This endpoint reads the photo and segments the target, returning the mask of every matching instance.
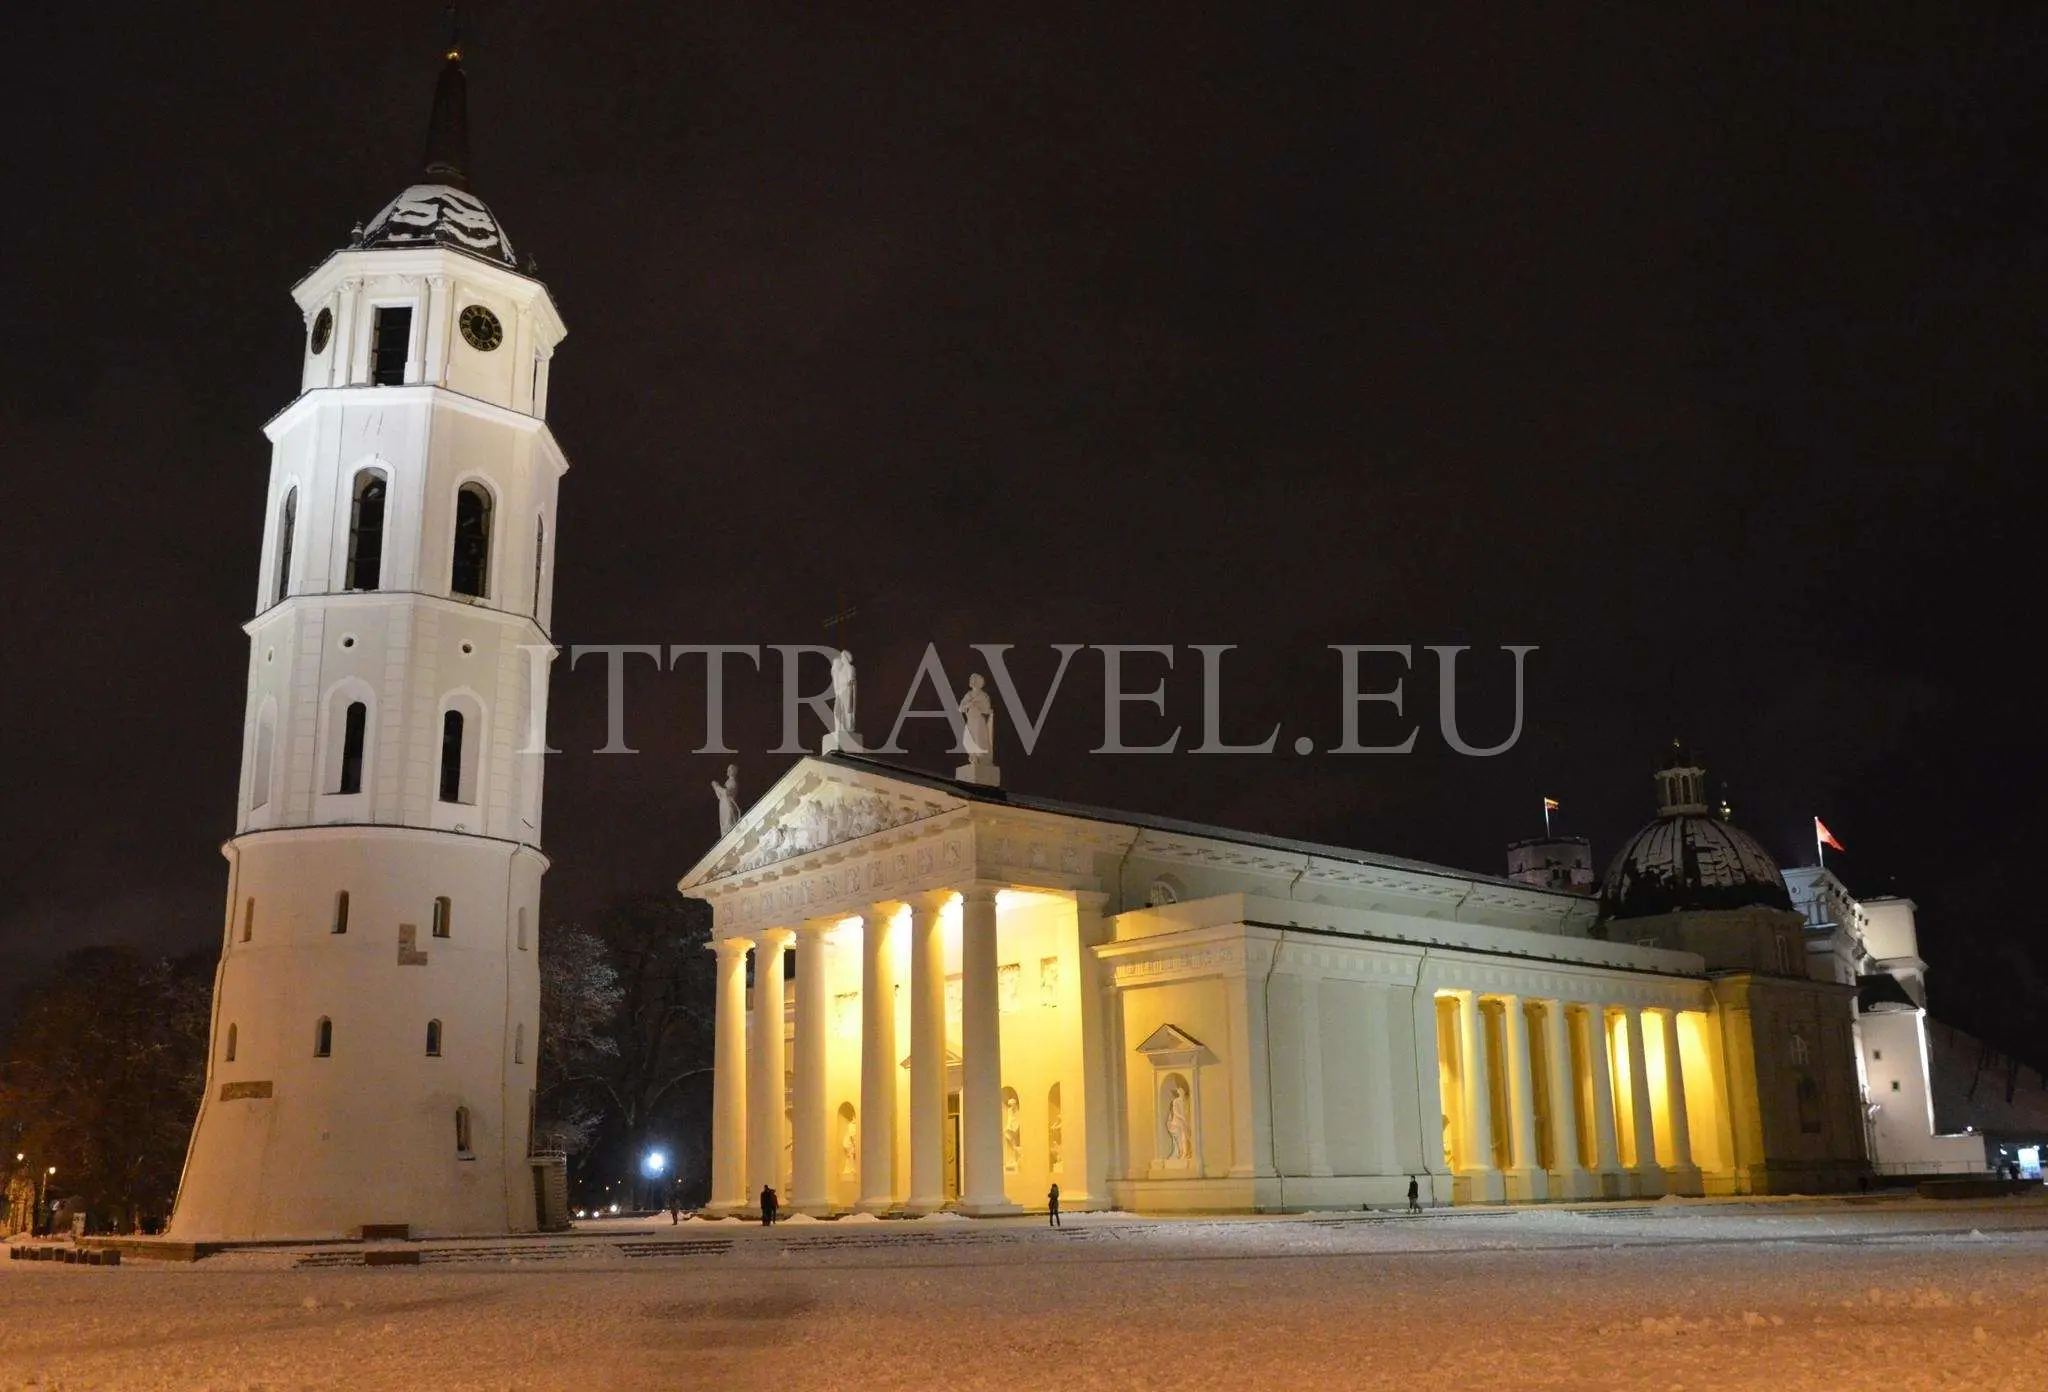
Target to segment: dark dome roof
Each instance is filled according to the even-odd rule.
[[[517,263],[509,240],[486,205],[470,190],[465,78],[458,44],[450,42],[437,83],[430,120],[424,168],[425,179],[401,192],[360,233],[354,245],[361,248],[445,246],[484,257],[516,270]]]
[[[1603,919],[1637,918],[1685,910],[1734,909],[1755,906],[1791,910],[1791,901],[1775,861],[1757,841],[1743,830],[1708,815],[1662,815],[1626,841],[1609,867],[1600,893]]]
[[[1623,845],[1608,868],[1601,892],[1601,919],[1629,919],[1690,910],[1720,910],[1760,907],[1791,910],[1791,900],[1776,862],[1757,840],[1725,819],[1708,815],[1701,763],[1675,742],[1658,774],[1660,814]]]

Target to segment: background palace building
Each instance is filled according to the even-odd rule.
[[[1015,1212],[1060,1184],[1063,1205],[1156,1211],[1301,1209],[1401,1203],[1411,1174],[1435,1202],[1830,1191],[1856,1187],[1873,1172],[1858,1002],[1878,964],[1835,959],[1836,927],[1796,910],[1775,862],[1754,839],[1708,809],[1699,764],[1677,750],[1657,775],[1658,815],[1617,854],[1598,897],[1393,858],[1021,796],[838,753],[802,759],[679,884],[713,905],[718,962],[713,1209],[746,1212],[766,1184],[798,1211]],[[1898,1095],[1897,1116],[1933,1169],[1982,1169],[1980,1138],[1931,1138],[1919,997],[1894,984],[1907,1008],[1882,1027],[1893,1060],[1920,1059],[1920,1093]],[[1809,971],[1809,936],[1827,939],[1825,970]]]

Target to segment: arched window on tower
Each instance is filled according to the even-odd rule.
[[[295,533],[297,488],[293,487],[287,493],[280,513],[278,551],[274,590],[274,602],[280,602],[290,594],[291,570]]]
[[[531,612],[536,624],[540,623],[542,588],[546,543],[546,529],[544,517],[536,517],[532,603]]]
[[[367,706],[364,702],[356,701],[348,704],[344,716],[344,727],[337,793],[352,794],[361,792],[363,756],[366,736]]]
[[[351,525],[345,588],[352,590],[373,590],[379,588],[388,487],[388,479],[381,470],[365,469],[356,473],[351,498]]]
[[[426,1056],[431,1057],[440,1057],[442,1052],[442,1025],[438,1019],[432,1019],[427,1023],[426,1034]]]
[[[464,718],[460,710],[450,709],[444,713],[440,769],[439,800],[452,803],[462,801],[464,733]]]
[[[322,1017],[317,1021],[316,1028],[314,1057],[325,1058],[332,1056],[333,1029],[331,1021],[328,1017]]]
[[[439,896],[434,900],[431,924],[431,935],[436,938],[447,938],[451,937],[452,919],[452,902],[448,896]]]
[[[451,580],[451,590],[458,595],[483,598],[487,593],[492,507],[490,495],[482,485],[474,482],[464,484],[457,493]]]

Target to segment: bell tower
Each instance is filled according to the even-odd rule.
[[[273,453],[250,636],[243,759],[212,1027],[209,1071],[170,1230],[181,1239],[329,1238],[402,1223],[415,1234],[520,1232],[537,1224],[528,1145],[538,1037],[541,798],[557,486],[568,465],[545,422],[550,359],[565,330],[545,286],[520,269],[501,225],[471,189],[462,54],[450,44],[435,89],[424,173],[292,290],[306,325],[298,396],[265,426]]]

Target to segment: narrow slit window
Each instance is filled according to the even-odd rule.
[[[527,936],[527,918],[526,909],[522,906],[517,910],[516,921],[516,948],[522,952],[528,949]]]
[[[242,924],[241,940],[246,943],[252,940],[256,900],[252,897],[245,900]]]
[[[345,710],[343,744],[336,792],[342,794],[354,794],[362,792],[362,766],[366,735],[367,707],[365,703],[358,701],[349,704]]]
[[[536,624],[540,621],[546,538],[545,518],[536,518],[532,603],[531,612]]]
[[[231,1023],[226,1034],[224,1061],[232,1064],[236,1059],[238,1040],[238,1030],[236,1025]]]
[[[451,581],[451,588],[455,594],[479,598],[485,597],[487,590],[492,511],[490,495],[480,484],[470,483],[463,486],[457,493]]]
[[[462,801],[464,718],[460,711],[451,709],[444,713],[439,786],[439,801],[454,803]]]
[[[515,1027],[513,1058],[514,1063],[523,1063],[524,1051],[524,1028],[523,1023],[517,1023]]]
[[[472,1153],[470,1115],[468,1107],[458,1107],[455,1112],[456,1144],[458,1155],[467,1157]]]
[[[344,934],[348,931],[350,896],[348,891],[338,891],[336,896],[334,914],[331,932],[337,935]]]
[[[452,903],[446,895],[435,898],[433,908],[431,934],[434,938],[450,938],[451,931]]]
[[[372,350],[372,382],[376,385],[402,385],[405,380],[410,341],[412,311],[410,306],[382,306],[375,310]]]
[[[322,1016],[316,1024],[314,1057],[325,1058],[332,1056],[333,1027],[330,1019]]]
[[[426,1028],[426,1045],[425,1052],[428,1057],[440,1057],[442,1052],[442,1024],[438,1019],[428,1020]]]
[[[376,590],[379,586],[381,575],[381,556],[388,496],[388,479],[380,470],[364,469],[355,476],[351,500],[351,521],[346,588],[352,590]]]
[[[297,491],[295,487],[288,491],[282,507],[280,518],[278,552],[274,589],[274,602],[280,602],[290,594],[291,568],[295,536],[296,505]]]

